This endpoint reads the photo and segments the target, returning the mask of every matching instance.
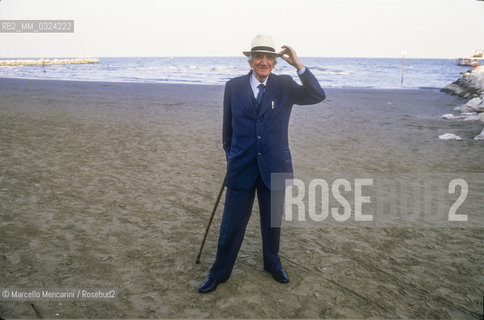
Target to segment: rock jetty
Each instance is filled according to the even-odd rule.
[[[34,59],[26,60],[0,60],[0,66],[6,66],[27,65],[42,65],[65,64],[82,64],[99,63],[99,59],[95,58],[91,59],[85,58],[79,58],[77,59],[42,59],[32,60]]]
[[[463,74],[461,78],[441,89],[441,91],[454,95],[469,99],[468,102],[453,109],[459,113],[459,115],[455,115],[450,113],[442,115],[442,119],[451,120],[460,119],[464,121],[480,121],[484,123],[484,65],[473,69]],[[481,133],[474,137],[475,140],[484,140],[484,128]]]

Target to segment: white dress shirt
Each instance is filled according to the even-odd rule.
[[[255,77],[253,71],[250,78],[250,83],[252,90],[254,94],[254,97],[258,97],[257,96],[260,90],[258,87],[261,83],[262,84],[265,86],[266,86],[268,77],[262,83]]]

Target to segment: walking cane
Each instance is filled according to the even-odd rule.
[[[196,260],[196,264],[199,264],[202,251],[207,237],[208,233],[210,227],[215,213],[222,195],[225,186],[226,178],[225,176],[216,200],[216,201],[206,228],[205,234],[201,243],[198,255]]]

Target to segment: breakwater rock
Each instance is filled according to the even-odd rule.
[[[451,94],[460,96],[465,98],[469,98],[480,97],[484,96],[484,66],[480,66],[468,71],[460,78],[454,82],[441,89],[441,91]]]
[[[463,74],[463,76],[454,82],[441,89],[441,91],[454,95],[469,99],[465,104],[464,104],[453,109],[460,114],[456,115],[450,113],[442,115],[442,119],[451,120],[476,121],[480,121],[484,123],[484,66],[480,66],[469,71]],[[474,138],[476,140],[484,140],[484,128],[483,131]]]

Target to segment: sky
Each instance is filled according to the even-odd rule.
[[[20,58],[27,57],[93,57],[154,56],[240,56],[242,50],[249,50],[252,38],[258,33],[272,34],[277,46],[291,45],[300,56],[323,57],[401,57],[404,51],[409,58],[453,58],[471,55],[474,49],[484,49],[484,1],[468,0],[237,0],[9,0],[0,0],[0,20],[40,20],[45,19],[74,20],[74,33],[59,34],[45,33],[0,33],[0,57]]]

